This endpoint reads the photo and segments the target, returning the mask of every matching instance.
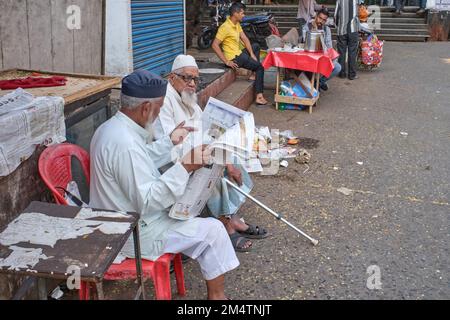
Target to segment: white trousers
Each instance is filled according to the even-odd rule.
[[[164,247],[164,253],[182,253],[199,262],[203,276],[205,280],[211,280],[232,270],[239,266],[239,262],[236,255],[229,236],[222,222],[214,218],[200,218],[197,233],[192,237],[188,237],[176,231],[172,230],[168,232],[166,245]]]

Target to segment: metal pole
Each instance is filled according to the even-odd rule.
[[[225,178],[226,183],[230,186],[249,199],[270,213],[274,216],[279,220],[283,222],[300,234],[310,240],[313,244],[313,245],[317,245],[319,241],[311,237],[299,229],[281,216],[265,205],[250,195],[245,192],[240,188]]]
[[[141,291],[142,296],[142,300],[146,300],[146,297],[144,285],[144,280],[142,266],[142,261],[140,244],[139,231],[139,221],[138,221],[133,231],[133,236],[135,252],[135,256],[136,266],[138,285]]]

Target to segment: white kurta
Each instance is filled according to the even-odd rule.
[[[150,258],[156,258],[161,255],[167,229],[172,228],[179,228],[187,235],[193,235],[196,229],[194,221],[186,224],[168,217],[166,209],[175,203],[176,199],[184,193],[189,176],[189,174],[179,162],[173,166],[162,176],[157,169],[170,161],[170,150],[174,147],[169,137],[165,137],[151,144],[146,143],[148,132],[122,113],[118,112],[114,117],[102,125],[95,133],[91,143],[91,171],[90,194],[90,206],[98,208],[136,212],[141,214],[142,225],[152,226],[152,244],[143,244],[143,254]]]
[[[173,253],[184,252],[200,262],[205,279],[210,280],[234,268],[239,265],[229,238],[221,223],[207,219],[197,218],[186,221],[171,219],[168,215],[168,210],[184,192],[190,175],[181,164],[177,163],[161,175],[158,168],[170,162],[170,151],[174,147],[168,135],[151,144],[147,144],[149,133],[120,111],[115,116],[99,127],[91,141],[91,162],[90,207],[141,213],[140,234],[142,257],[154,261],[163,254],[168,252]],[[123,248],[122,253],[129,257],[134,257],[134,248],[131,236]]]

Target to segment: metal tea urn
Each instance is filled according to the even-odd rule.
[[[317,30],[313,31],[307,31],[306,34],[304,50],[310,52],[323,52],[325,47],[324,42],[324,31],[322,30]]]

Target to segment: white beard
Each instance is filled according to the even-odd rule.
[[[183,90],[181,93],[181,99],[184,105],[188,107],[193,109],[194,107],[198,102],[198,98],[196,93],[195,92],[191,92],[187,90]]]
[[[150,117],[145,126],[145,129],[150,135],[147,142],[149,143],[153,142],[154,132],[154,127],[153,122],[154,122]]]

